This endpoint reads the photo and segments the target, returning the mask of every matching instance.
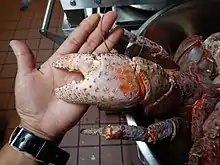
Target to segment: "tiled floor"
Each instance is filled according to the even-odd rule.
[[[40,65],[56,50],[57,46],[47,38],[42,37],[39,33],[39,29],[41,24],[47,0],[34,0],[28,11],[23,13],[19,11],[19,6],[20,0],[8,0],[1,2],[0,16],[0,121],[6,120],[7,124],[7,130],[5,134],[5,142],[7,142],[9,136],[14,127],[18,126],[19,119],[15,110],[14,95],[14,84],[16,72],[16,60],[14,55],[8,44],[11,39],[17,39],[26,42],[30,47],[34,53],[37,60],[37,65]],[[134,143],[123,141],[107,141],[102,138],[97,137],[83,136],[79,134],[79,129],[86,127],[97,127],[109,123],[116,124],[121,122],[121,117],[117,115],[112,116],[108,116],[102,111],[100,112],[96,107],[92,106],[82,119],[79,124],[69,131],[64,138],[60,146],[70,153],[72,155],[67,165],[111,165],[115,164],[120,165],[134,165],[139,164],[137,157],[136,148]],[[50,26],[50,31],[62,34],[61,28],[62,18],[62,11],[58,0],[55,5]]]

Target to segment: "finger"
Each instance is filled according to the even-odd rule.
[[[98,14],[93,14],[81,22],[79,26],[72,32],[64,42],[58,49],[56,52],[61,55],[69,54],[70,53],[77,52],[82,45],[85,41],[91,32],[96,28],[98,24],[100,19],[100,15]]]
[[[103,40],[103,38],[105,35],[111,28],[117,18],[117,14],[116,13],[111,11],[102,16],[104,17],[99,21],[99,25],[96,28],[90,35],[87,39],[87,40],[80,49],[79,52],[81,53],[92,52],[100,45]]]
[[[13,40],[12,40],[9,45],[10,45],[15,55],[17,60],[18,74],[20,74],[27,75],[27,74],[32,72],[36,67],[36,65],[33,53],[32,52],[29,47],[25,44],[19,41]]]
[[[114,49],[113,49],[109,52],[114,53],[118,53],[118,51]]]
[[[110,34],[106,40],[98,47],[96,49],[94,52],[97,53],[102,53],[107,52],[113,48],[117,43],[123,35],[123,29],[119,27],[116,27]]]

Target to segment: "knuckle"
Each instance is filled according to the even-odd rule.
[[[79,26],[79,28],[82,28],[84,32],[88,34],[89,33],[90,33],[93,28],[94,25],[89,22],[88,20],[84,20]]]
[[[80,46],[80,42],[74,37],[68,37],[67,39],[70,43],[72,45],[76,45],[78,48]]]
[[[116,43],[116,41],[111,39],[112,38],[110,38],[106,40],[107,45],[111,47],[113,47]]]
[[[114,45],[114,43],[110,41],[106,41],[106,44],[104,44],[105,48],[106,46],[107,45],[110,50],[111,50]]]
[[[106,41],[102,41],[104,42],[99,46],[96,48],[95,52],[98,52],[99,53],[111,51],[114,45],[115,45],[114,41],[108,40],[104,40]]]
[[[105,49],[103,50],[109,51],[110,50],[111,51],[114,45],[114,43],[108,40],[107,40],[104,42],[103,43],[100,48],[101,49]]]
[[[25,56],[31,53],[27,51],[18,51],[17,54],[19,56]]]
[[[97,53],[101,53],[105,52],[103,48],[98,47],[94,52]]]
[[[96,47],[98,44],[97,40],[93,38],[88,38],[86,44],[87,42],[87,46],[93,48],[91,47]]]
[[[109,52],[107,51],[111,50],[111,46],[110,48],[109,45],[106,43],[105,45],[104,43],[102,44],[98,47],[96,48],[95,52],[100,53]]]

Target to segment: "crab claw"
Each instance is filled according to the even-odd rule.
[[[120,55],[111,53],[99,54],[84,53],[82,54],[77,53],[73,54],[69,54],[62,57],[53,63],[52,67],[64,69],[68,71],[77,71],[81,72],[84,76],[84,80],[78,82],[74,81],[61,87],[55,88],[55,94],[57,98],[66,101],[64,102],[79,104],[98,105],[99,107],[114,108],[120,108],[129,107],[136,104],[141,98],[140,93],[140,86],[137,77],[135,73],[135,64],[130,58]]]

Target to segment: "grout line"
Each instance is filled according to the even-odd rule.
[[[56,43],[55,42],[49,39],[52,43],[53,42],[53,44],[52,53],[50,57],[54,54],[55,46]],[[55,27],[50,27],[49,25],[48,30],[48,32],[50,28],[53,28],[57,30],[55,30],[57,34],[57,32],[58,24],[57,23]],[[52,18],[53,12],[51,15],[51,19],[50,24],[52,22]],[[56,5],[56,3],[54,3],[54,8]],[[55,19],[58,19],[58,23],[59,21],[59,17]]]
[[[11,92],[0,92],[0,94],[10,94],[15,92],[13,91]],[[1,79],[0,78],[0,80],[1,80]]]
[[[120,146],[121,150],[121,160],[123,165],[124,165],[124,159],[123,152],[123,148],[124,144],[123,143],[121,139],[120,144],[121,148]],[[119,115],[118,114],[120,124],[122,124],[121,120],[121,116]]]
[[[35,10],[32,15],[32,20],[31,18],[30,24],[28,30],[27,36],[26,37],[25,41],[26,45],[29,38],[28,37],[31,27],[31,26],[33,22],[33,20],[37,20],[35,18]],[[39,37],[38,48],[36,49],[31,49],[31,52],[36,51],[36,57],[37,59],[37,55],[40,43],[40,39]],[[35,62],[36,64],[37,62],[37,61],[34,56]],[[37,29],[37,28],[36,27],[36,29]],[[41,36],[40,35],[40,37],[41,37]],[[31,39],[32,39],[32,38],[31,37]]]
[[[18,28],[20,21],[21,23],[21,18],[18,23],[18,25],[15,31],[20,30],[29,30],[30,26],[31,28],[31,24],[33,20],[32,18],[29,24],[29,28],[19,29]],[[18,40],[24,40],[26,44],[26,41],[28,36],[28,32],[25,37],[22,39],[15,39]],[[32,17],[33,17],[33,16],[32,15]]]
[[[10,111],[13,112],[11,111],[17,111],[14,109],[9,109],[5,110],[0,110],[0,112]],[[16,112],[16,113],[17,113],[18,112]]]
[[[58,35],[58,30],[63,27],[61,26],[60,28],[59,26],[61,15],[60,13],[62,12],[59,12],[59,15],[57,19],[58,19],[58,22],[56,28],[55,26],[56,30],[56,34]],[[57,45],[54,41],[54,47],[53,52],[55,52],[55,45]],[[52,14],[51,17],[52,19]],[[59,49],[59,46],[58,47]],[[57,48],[56,49],[57,51]]]
[[[0,109],[0,112],[11,111],[16,111],[16,108],[13,109],[11,108],[7,109]],[[10,103],[10,102],[9,101],[9,103]]]
[[[2,71],[3,72],[5,61],[7,58],[8,53],[6,53],[6,55],[4,59],[2,65],[1,63],[2,66],[0,70],[0,76]]]
[[[39,49],[39,47],[35,49],[31,49],[32,51],[43,50],[53,50],[53,48],[49,48],[51,49],[47,48]],[[8,50],[6,51],[1,51],[0,49],[0,53],[8,52],[6,53],[13,52]],[[28,39],[18,39],[19,40],[25,40],[26,41]],[[30,38],[33,39],[39,39],[40,41],[40,38]],[[47,38],[46,37],[46,39],[47,39]],[[16,40],[17,40],[17,39],[16,39]]]
[[[118,121],[114,122],[102,123],[98,124],[100,123],[84,123],[80,125],[97,125],[102,126],[110,124],[116,124],[116,125],[120,124],[120,122],[116,122]]]
[[[1,68],[0,75],[1,75],[5,66],[7,65],[6,61],[9,55],[9,52],[12,52],[10,51],[10,47],[8,44],[7,54],[4,60],[2,70]],[[20,16],[18,21],[15,22],[17,22],[16,27],[14,30],[14,32],[11,39],[7,41],[13,40],[17,29],[18,29],[19,24],[21,21],[22,15]],[[6,93],[10,94],[9,100],[7,104],[7,107],[8,108],[9,105],[11,100],[12,94],[15,92],[0,92],[1,93]],[[9,79],[13,78],[13,81],[12,86],[14,90],[15,82],[15,77],[6,77],[2,79],[4,79]],[[6,130],[14,130],[15,128],[10,127],[6,127]],[[15,109],[11,110],[12,109],[7,109],[7,111],[7,112],[10,111],[15,111]],[[6,112],[5,109],[4,112]],[[1,81],[2,78],[0,79]],[[13,50],[12,51],[13,53]],[[4,135],[5,137],[5,134]]]
[[[16,64],[18,63],[16,62],[6,62],[5,65]]]
[[[12,78],[15,78],[15,76],[3,76],[5,77],[1,77],[1,79],[5,79],[10,78],[8,79]],[[6,65],[5,64],[5,66],[6,66]],[[1,72],[1,74],[2,74],[2,73]]]
[[[0,77],[4,69],[4,65],[5,66],[8,55],[10,47],[9,44],[7,50],[8,51],[3,51],[8,53],[6,55],[6,56],[3,61],[2,68],[0,71]],[[16,24],[16,27],[12,36],[14,36],[11,38],[14,38],[15,33],[17,28],[20,21],[19,19],[17,26]],[[11,40],[6,40],[9,41]]]
[[[0,76],[1,76],[5,66],[9,64],[6,62],[6,61],[9,55],[10,50],[10,46],[8,46],[7,54],[4,60],[2,68],[0,71]],[[17,22],[16,27],[13,31],[14,31],[14,32],[11,39],[10,40],[6,40],[8,41],[13,40],[16,32],[18,30],[19,24],[20,23],[22,18],[22,13],[21,16],[20,16],[18,21],[15,22]],[[30,26],[33,19],[30,21],[30,23],[29,28]],[[27,39],[28,34],[27,32],[25,39],[26,37]],[[5,77],[8,78],[15,78],[13,77]],[[15,83],[15,82],[16,81],[12,82]]]
[[[102,151],[101,146],[102,146],[101,142],[101,138],[99,135],[99,165],[101,165],[101,149]],[[101,126],[101,122],[100,124],[101,120],[101,113],[98,107],[98,113],[99,111],[98,116],[99,114],[99,121],[98,119],[99,123],[98,121],[99,129]]]
[[[79,146],[80,142],[80,128],[81,130],[80,126],[80,122],[78,125],[78,135],[77,148],[76,162],[76,165],[80,164],[79,163],[79,156],[80,158],[79,154],[79,150],[80,144]]]
[[[14,97],[14,94],[10,94],[9,100],[6,107],[8,109],[9,106],[11,101],[12,97]],[[16,108],[15,106],[15,108],[14,111]]]
[[[20,29],[23,30],[39,30],[39,28],[23,28],[25,29]],[[10,39],[0,39],[0,41],[8,41],[12,39]],[[34,37],[32,38],[32,37],[28,39],[39,39],[41,37]],[[16,31],[18,29],[12,30],[14,29],[10,30],[6,30],[9,31]],[[53,27],[51,28],[55,28],[57,27]],[[31,22],[34,20],[30,21]],[[59,27],[58,26],[58,28],[59,28]]]
[[[9,77],[0,77],[0,81],[2,79],[11,79],[17,77],[15,76],[11,78]]]
[[[70,146],[72,145],[68,146],[59,146],[62,148],[87,148],[91,147],[91,148],[95,147],[99,147],[99,145],[90,145],[78,146],[80,147],[76,146]],[[120,146],[120,144],[116,144],[112,145],[113,144],[109,145],[105,144],[107,145],[101,145],[101,147],[116,147]],[[135,144],[125,144],[125,146],[135,146]],[[13,128],[8,128],[10,130]]]
[[[38,47],[36,50],[36,57],[35,58],[37,64],[37,59],[39,51],[40,49],[41,51],[40,47],[42,38],[42,35],[40,34],[39,42]],[[40,29],[40,27],[34,29],[38,29],[38,33],[41,33],[39,31]],[[43,21],[43,19],[39,19],[41,20],[41,25]],[[40,68],[42,64],[38,67]],[[50,48],[49,50],[51,50]],[[37,19],[36,18],[36,20],[37,20]],[[43,61],[43,63],[44,63],[44,62]]]
[[[49,39],[52,43],[53,42],[52,54],[50,56],[47,60],[54,54],[55,46],[56,43],[53,41]],[[51,27],[51,28],[55,28],[56,30],[56,34],[57,32],[57,24],[56,27]],[[50,26],[48,29],[48,32],[49,30]],[[52,14],[51,17],[52,19]],[[55,7],[55,4],[54,5]]]
[[[15,31],[16,30],[10,29],[2,29],[0,30],[4,33],[7,33],[12,32],[13,35],[13,31]],[[2,42],[6,41],[10,41],[12,39],[12,35],[8,36],[7,35],[7,39],[1,39],[0,37],[0,41],[4,41]],[[2,33],[1,32],[1,34],[2,34]],[[4,38],[4,37],[3,36],[3,38]]]

